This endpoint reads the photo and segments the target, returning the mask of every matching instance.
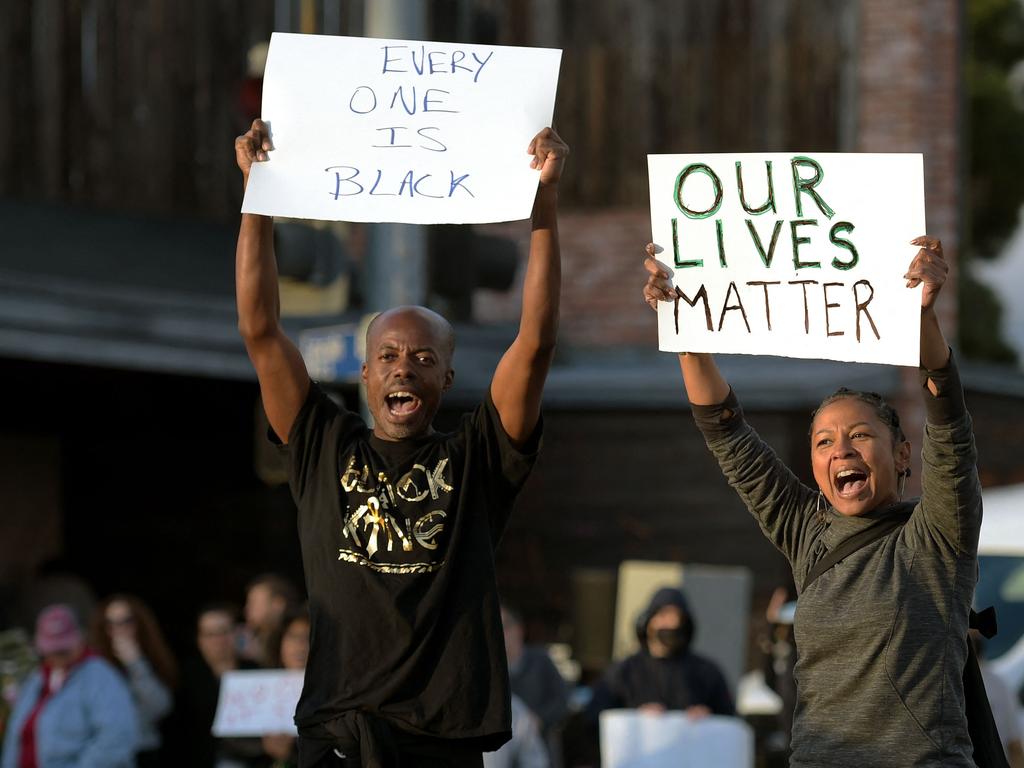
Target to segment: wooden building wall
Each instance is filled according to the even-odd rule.
[[[268,39],[272,29],[360,34],[362,0],[0,0],[0,111],[0,197],[62,201],[105,208],[228,217],[236,212],[241,192],[230,148],[232,139],[248,124],[238,102],[249,46]],[[474,37],[505,44],[554,46],[564,48],[555,124],[573,145],[572,173],[564,186],[566,206],[647,206],[646,152],[839,149],[848,100],[842,72],[849,61],[855,0],[647,0],[436,0],[430,3],[429,35],[436,39],[455,39],[464,28]],[[490,17],[490,25],[465,25],[467,7]]]
[[[0,0],[4,21],[0,28],[0,106],[7,118],[0,122],[0,196],[32,200],[62,201],[113,209],[216,215],[236,211],[241,192],[230,144],[245,123],[238,106],[248,46],[266,38],[274,22],[274,0],[138,0]]]
[[[700,152],[784,151],[797,147],[818,151],[839,150],[843,93],[841,77],[850,22],[844,14],[849,0],[748,0],[640,2],[568,0],[561,4],[563,58],[555,125],[573,140],[573,168],[568,198],[583,206],[648,206],[647,153]]]

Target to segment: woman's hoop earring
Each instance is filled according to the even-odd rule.
[[[822,519],[824,518],[825,506],[825,499],[823,493],[820,489],[816,500],[816,507],[815,511],[818,517]]]
[[[904,495],[906,483],[909,472],[905,470],[905,471],[900,472],[898,480],[898,500],[902,501]]]

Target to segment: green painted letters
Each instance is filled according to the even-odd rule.
[[[721,181],[715,172],[707,165],[703,163],[695,163],[689,165],[680,172],[676,179],[674,191],[676,205],[685,216],[692,219],[704,219],[713,215],[720,209],[723,199],[723,189]],[[702,212],[691,209],[684,204],[682,192],[684,183],[691,173],[701,173],[710,177],[715,193],[715,198],[711,208]]]
[[[680,254],[678,232],[678,223],[677,218],[671,218],[672,232],[672,241],[675,267],[679,268],[694,267],[703,267],[703,259],[691,260],[682,260]]]
[[[831,263],[834,268],[845,271],[853,268],[859,262],[859,255],[857,249],[851,241],[845,238],[839,236],[840,233],[851,232],[855,229],[854,225],[849,222],[841,221],[835,223],[830,230],[829,238],[831,242],[841,248],[848,250],[851,255],[850,261],[846,262],[840,261],[838,257],[834,258]]]
[[[835,213],[814,189],[823,180],[824,174],[822,167],[814,160],[808,157],[800,156],[794,156],[791,161],[795,202],[798,216],[804,217],[801,193],[809,194],[817,205],[822,214],[830,220]],[[806,179],[802,178],[799,170],[802,166],[814,169],[813,177]]]
[[[770,210],[773,214],[777,212],[774,196],[774,190],[772,174],[772,161],[765,161],[766,168],[767,188],[768,189],[766,201],[760,206],[756,208],[750,207],[747,202],[745,196],[745,191],[742,173],[742,163],[737,161],[735,165],[738,190],[741,204],[744,210],[748,213],[754,215],[758,215],[766,212]]]

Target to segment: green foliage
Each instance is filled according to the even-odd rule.
[[[960,346],[967,357],[1011,364],[1016,361],[1016,352],[1003,340],[1000,323],[1002,310],[996,294],[971,276],[971,260],[993,258],[1018,225],[1024,196],[1024,114],[1010,87],[1008,76],[1011,69],[1024,58],[1024,3],[1019,0],[969,0],[967,5],[968,41],[965,72],[968,118],[968,172],[964,234],[958,290]]]
[[[965,355],[973,359],[1012,364],[1017,361],[1016,352],[1004,340],[999,330],[1001,326],[1002,308],[998,299],[989,287],[979,282],[967,272],[961,271],[957,285],[958,291],[959,319],[959,344]]]
[[[1021,59],[1024,46],[1024,11],[1019,0],[970,0],[967,9],[972,59],[987,62],[1006,71]]]
[[[6,697],[10,692],[16,691],[35,666],[37,660],[32,650],[28,636],[22,629],[0,631],[0,690],[4,695],[0,697],[0,745],[5,737],[6,726],[11,710],[11,704]]]
[[[1024,201],[1024,140],[1024,113],[1015,101],[1006,79],[1010,69],[1024,58],[1024,5],[1018,0],[972,0],[968,4],[969,44],[966,78],[969,121],[969,172],[967,241],[964,249],[971,257],[992,258],[1018,224],[1020,208]]]

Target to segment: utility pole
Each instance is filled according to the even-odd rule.
[[[425,303],[427,296],[426,232],[421,225],[387,223],[371,225],[369,241],[368,260],[364,267],[366,310],[370,312],[381,311],[394,306]],[[364,0],[365,32],[366,37],[419,40],[426,36],[426,4],[420,0]]]

